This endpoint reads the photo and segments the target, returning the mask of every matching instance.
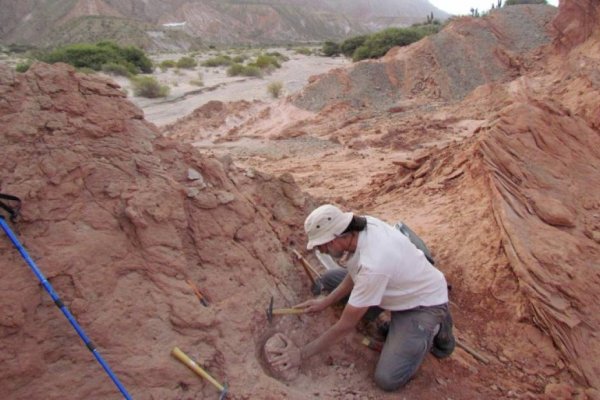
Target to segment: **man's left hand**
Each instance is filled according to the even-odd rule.
[[[278,351],[279,354],[272,359],[271,365],[277,368],[285,370],[295,368],[300,368],[302,361],[301,349],[297,347],[292,343],[285,348]]]

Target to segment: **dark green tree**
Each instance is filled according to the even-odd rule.
[[[126,47],[122,47],[112,42],[104,41],[96,44],[74,44],[58,48],[46,54],[42,54],[38,58],[42,61],[49,63],[64,62],[72,65],[78,68],[90,68],[99,72],[105,64],[116,64],[124,66],[130,73],[135,74],[140,72],[149,73],[154,69],[151,61],[142,50],[132,46]]]
[[[364,43],[356,49],[352,57],[353,61],[357,61],[368,58],[376,58],[381,57],[387,53],[393,46],[405,46],[415,42],[423,38],[426,34],[424,29],[414,28],[389,28],[382,31],[370,35]]]
[[[364,44],[368,37],[368,35],[359,35],[345,40],[340,46],[341,53],[348,57],[352,57],[356,49]]]
[[[340,46],[338,43],[330,41],[325,41],[322,48],[322,53],[326,56],[331,57],[339,55],[341,52]]]
[[[548,4],[546,0],[507,0],[504,2],[504,6],[518,5],[523,4]]]

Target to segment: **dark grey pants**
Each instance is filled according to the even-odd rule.
[[[384,390],[389,391],[397,390],[408,382],[416,372],[427,354],[431,351],[436,357],[441,358],[447,357],[453,352],[455,345],[455,340],[452,333],[452,318],[447,304],[427,307],[417,307],[409,310],[397,311],[392,311],[389,331],[379,360],[376,367],[374,379],[378,386]],[[345,269],[328,270],[321,278],[325,290],[332,291],[340,284],[347,274]],[[384,310],[378,307],[370,307],[364,318],[371,321]]]

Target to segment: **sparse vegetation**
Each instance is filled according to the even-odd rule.
[[[504,4],[506,6],[524,4],[547,4],[547,0],[506,0]]]
[[[108,74],[127,77],[131,76],[131,74],[127,68],[123,65],[112,62],[102,65],[102,71]]]
[[[264,54],[262,54],[258,56],[254,62],[250,64],[255,66],[263,70],[272,67],[276,68],[280,68],[282,66],[279,62],[277,57],[270,55]]]
[[[27,61],[20,62],[16,65],[16,69],[15,67],[16,72],[23,73],[27,71],[30,67],[32,63],[32,60],[25,60]]]
[[[283,87],[283,83],[280,81],[274,81],[270,83],[269,83],[267,87],[267,91],[270,93],[273,98],[278,98],[280,95],[282,91]]]
[[[341,43],[340,47],[341,53],[347,57],[351,58],[358,47],[362,46],[367,39],[369,35],[358,35],[360,36],[355,36],[348,39]]]
[[[122,47],[112,42],[105,41],[94,44],[75,44],[57,48],[49,53],[40,55],[38,58],[42,61],[49,63],[64,62],[72,65],[77,68],[89,68],[95,71],[100,71],[107,64],[116,64],[121,65],[127,69],[131,74],[144,73],[150,73],[153,69],[152,63],[142,50],[132,46],[126,47]]]
[[[254,65],[243,65],[238,63],[234,63],[228,68],[227,73],[228,76],[238,76],[261,77],[262,73],[261,69]]]
[[[267,52],[266,55],[271,56],[277,58],[280,62],[284,62],[289,60],[289,58],[285,55],[277,51],[272,51],[274,52]]]
[[[150,76],[134,76],[131,80],[133,87],[133,91],[135,96],[150,98],[154,98],[165,97],[169,94],[170,88],[165,85],[161,85],[154,77]]]
[[[323,55],[329,57],[333,57],[341,54],[341,49],[339,44],[335,42],[331,41],[325,41],[321,50],[321,51]]]
[[[185,56],[178,60],[176,64],[177,68],[188,69],[194,69],[197,65],[197,63],[195,59],[191,57]]]
[[[312,54],[312,50],[308,48],[304,47],[300,47],[302,48],[297,48],[295,49],[295,53],[304,55],[308,55],[307,56]]]
[[[413,43],[428,35],[436,33],[442,28],[440,22],[434,19],[433,14],[427,16],[427,22],[423,24],[416,24],[408,28],[389,28],[379,32],[369,35],[362,35],[353,37],[346,40],[339,45],[332,41],[325,42],[322,48],[322,53],[327,56],[335,56],[341,53],[348,57],[352,57],[353,61],[357,61],[369,58],[374,58],[383,57],[393,46],[405,46]]]
[[[164,72],[170,68],[175,68],[177,64],[174,60],[163,60],[159,65],[160,69]]]
[[[230,56],[226,55],[217,55],[217,56],[210,58],[201,63],[202,66],[211,67],[225,66],[229,66],[234,63]]]
[[[35,49],[35,47],[29,45],[21,44],[9,44],[7,47],[6,52],[19,54],[28,52]]]
[[[243,73],[244,76],[255,77],[260,77],[262,76],[262,72],[259,67],[258,69],[257,67],[252,65],[245,66]]]
[[[87,67],[83,67],[81,68],[77,68],[77,72],[88,75],[95,74],[97,71],[93,69]]]

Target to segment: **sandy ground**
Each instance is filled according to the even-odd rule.
[[[164,72],[157,68],[154,75],[162,84],[168,85],[171,89],[168,97],[161,99],[147,99],[133,96],[130,83],[127,78],[114,78],[123,88],[127,89],[131,101],[143,109],[146,119],[158,126],[169,124],[186,115],[211,100],[227,101],[248,100],[246,101],[258,100],[269,102],[274,100],[267,90],[268,83],[278,81],[283,82],[283,88],[281,96],[286,96],[294,93],[306,85],[310,76],[321,74],[335,68],[345,66],[351,62],[347,59],[342,57],[332,58],[298,54],[290,50],[276,48],[265,51],[277,51],[287,56],[290,60],[283,62],[282,67],[261,78],[247,77],[227,77],[227,67],[204,68],[200,63],[215,54],[208,54],[197,57],[199,66],[192,70],[180,69],[181,70],[170,69]],[[160,61],[166,59],[176,60],[183,55],[159,55],[154,59]],[[193,80],[203,80],[203,86],[194,85]]]

